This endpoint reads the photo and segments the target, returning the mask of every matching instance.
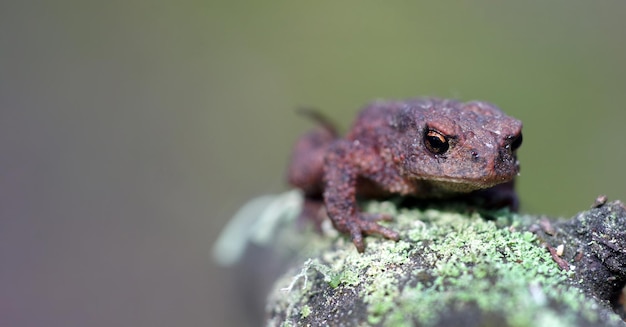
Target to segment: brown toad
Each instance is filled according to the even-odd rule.
[[[513,181],[520,169],[516,153],[522,142],[522,122],[506,115],[493,105],[483,101],[461,102],[447,99],[420,98],[403,101],[375,101],[361,111],[346,137],[339,138],[333,126],[317,114],[308,112],[322,124],[315,130],[301,137],[295,146],[288,172],[288,179],[291,184],[303,190],[306,198],[302,214],[320,220],[319,210],[323,204],[336,229],[349,235],[360,253],[364,251],[363,234],[378,234],[397,241],[399,233],[380,225],[375,221],[392,218],[386,215],[361,213],[357,206],[357,196],[376,198],[395,194],[425,198],[443,198],[468,193],[494,206],[508,206],[515,211],[518,200],[513,190]]]

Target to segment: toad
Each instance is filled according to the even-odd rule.
[[[290,184],[303,190],[305,197],[302,216],[313,218],[318,222],[326,216],[319,213],[323,207],[337,231],[348,234],[359,252],[365,251],[363,235],[378,234],[388,239],[399,240],[397,231],[379,225],[377,221],[393,219],[387,215],[360,212],[356,198],[382,198],[397,195],[428,199],[453,197],[465,194],[481,199],[483,203],[494,206],[507,206],[513,210],[517,208],[517,198],[513,189],[514,179],[520,169],[516,153],[522,142],[522,122],[505,114],[494,105],[483,101],[460,102],[455,100],[431,98],[419,98],[402,101],[376,101],[366,106],[359,114],[346,136],[341,138],[332,124],[318,113],[307,111],[320,124],[317,128],[301,137],[295,145],[288,171],[288,180]]]

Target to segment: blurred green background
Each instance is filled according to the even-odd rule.
[[[211,244],[235,210],[251,197],[285,190],[284,171],[292,142],[312,124],[294,113],[295,106],[316,106],[346,128],[360,106],[375,98],[405,98],[423,95],[488,100],[524,122],[524,144],[519,152],[523,170],[518,182],[523,211],[566,217],[589,207],[598,193],[626,201],[624,132],[626,93],[626,1],[394,1],[350,1],[148,1],[56,2],[3,1],[0,5],[0,292],[0,326],[237,326],[245,323],[241,309],[231,303],[233,296],[227,272],[210,261]]]

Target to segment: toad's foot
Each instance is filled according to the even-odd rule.
[[[358,216],[348,220],[345,225],[345,231],[350,234],[352,242],[357,248],[358,252],[363,253],[365,249],[363,238],[363,235],[367,235],[378,234],[384,237],[395,241],[399,240],[399,233],[391,229],[379,225],[376,221],[382,220],[387,221],[391,220],[393,217],[387,214],[365,213],[360,213]]]

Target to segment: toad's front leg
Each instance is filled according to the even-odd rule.
[[[390,239],[399,240],[399,233],[380,225],[375,221],[392,219],[389,215],[363,213],[359,211],[356,201],[356,186],[358,178],[370,175],[375,171],[384,168],[384,164],[374,151],[363,146],[356,142],[341,140],[334,143],[331,147],[325,159],[324,180],[324,199],[328,215],[338,231],[349,234],[358,251],[363,252],[365,247],[362,235],[379,234]]]

